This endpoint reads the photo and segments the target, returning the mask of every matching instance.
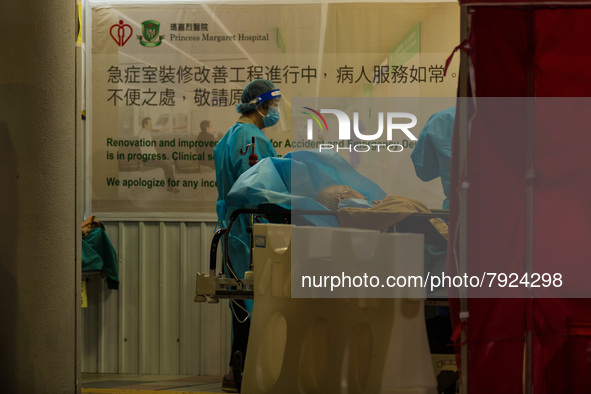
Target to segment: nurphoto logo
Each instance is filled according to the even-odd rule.
[[[318,145],[319,151],[336,149],[337,151],[342,150],[354,151],[362,153],[377,149],[379,151],[381,147],[386,149],[390,152],[402,152],[403,146],[397,143],[392,143],[395,132],[401,132],[411,141],[418,141],[417,137],[409,130],[417,125],[417,117],[413,114],[405,112],[378,112],[378,130],[373,133],[368,133],[362,132],[363,126],[360,127],[359,111],[353,112],[353,121],[351,122],[350,116],[342,110],[332,109],[321,109],[317,111],[307,107],[302,107],[310,112],[303,111],[312,118],[307,120],[307,140],[314,140],[314,122],[319,126],[321,131],[328,130],[327,123],[322,114],[331,114],[336,116],[338,123],[338,135],[339,143],[322,143]],[[386,140],[389,142],[360,143],[357,141],[376,141],[382,138],[385,129],[386,133]],[[352,137],[351,130],[353,130],[355,141],[351,141]]]

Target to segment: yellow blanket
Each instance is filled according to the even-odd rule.
[[[378,230],[382,230],[394,225],[412,214],[417,212],[432,213],[429,209],[419,201],[410,198],[394,195],[390,195],[370,208],[357,208],[349,207],[338,209],[338,221],[342,227],[349,227]],[[448,225],[440,219],[430,219],[429,221],[440,234],[447,240],[448,236]]]

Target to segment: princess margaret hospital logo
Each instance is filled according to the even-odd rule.
[[[146,47],[155,47],[161,45],[164,35],[159,35],[160,22],[152,20],[149,20],[142,22],[142,32],[143,36],[138,35],[137,37],[142,45]],[[145,39],[145,41],[142,40]]]

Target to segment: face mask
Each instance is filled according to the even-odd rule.
[[[270,127],[276,124],[279,120],[280,116],[280,112],[278,108],[274,106],[270,106],[267,114],[268,115],[264,116],[260,113],[261,112],[257,110],[261,116],[263,116],[263,120],[265,127]]]

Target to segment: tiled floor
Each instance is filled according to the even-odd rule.
[[[198,376],[158,375],[111,374],[98,374],[82,373],[82,393],[91,394],[130,394],[134,393],[141,394],[148,394],[157,392],[180,393],[224,393],[221,389],[222,377]]]

